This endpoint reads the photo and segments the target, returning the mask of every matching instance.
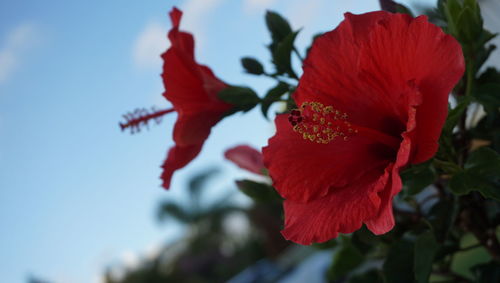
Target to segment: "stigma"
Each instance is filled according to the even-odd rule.
[[[348,121],[348,114],[333,108],[333,106],[326,106],[318,102],[304,102],[299,108],[291,111],[288,119],[293,128],[293,130],[302,136],[306,140],[320,144],[328,144],[337,139],[347,141],[353,135],[357,134],[358,130],[354,128]]]

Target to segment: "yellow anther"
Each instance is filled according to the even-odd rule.
[[[302,135],[303,139],[318,143],[319,144],[327,144],[334,140],[338,136],[342,137],[343,140],[347,141],[349,137],[353,135],[356,131],[347,120],[347,114],[333,108],[333,106],[326,106],[318,102],[303,102],[299,109],[293,110],[291,115],[292,119],[289,120],[294,123],[292,123],[294,131]]]

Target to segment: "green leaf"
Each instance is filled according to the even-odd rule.
[[[405,170],[401,173],[401,177],[403,181],[404,187],[406,190],[406,194],[411,196],[419,193],[425,188],[434,183],[437,177],[435,170],[433,167],[431,162],[427,162],[417,165],[415,165]]]
[[[413,17],[414,17],[414,16],[410,9],[406,6],[402,4],[398,3],[396,3],[396,12],[398,13],[407,14]]]
[[[383,270],[385,278],[387,283],[400,283],[405,282],[410,283],[415,281],[413,273],[414,259],[414,244],[409,241],[405,239],[401,239],[391,245],[389,252],[383,266]]]
[[[458,0],[447,0],[444,4],[444,13],[446,17],[446,20],[448,24],[448,29],[450,33],[456,37],[460,36],[459,35],[459,29],[457,25],[458,19],[460,15],[462,8]]]
[[[414,258],[414,264],[415,278],[418,283],[427,283],[432,270],[432,266],[434,258],[439,247],[438,243],[437,243],[433,233],[431,231],[427,231],[419,235],[415,243]]]
[[[184,224],[192,223],[193,219],[193,215],[188,211],[185,210],[180,204],[168,201],[166,201],[162,203],[161,204],[158,211],[158,217],[160,221],[163,221],[169,218],[175,219],[177,221]]]
[[[298,78],[292,68],[291,59],[291,54],[293,50],[294,44],[295,39],[299,32],[300,31],[296,31],[287,35],[284,39],[277,44],[276,48],[273,53],[273,61],[276,67],[277,74],[282,74],[286,73],[292,78]]]
[[[380,241],[380,237],[377,236],[373,234],[370,230],[365,227],[367,226],[362,226],[362,228],[356,231],[352,234],[351,241],[354,246],[361,252],[365,254],[377,246],[377,245]]]
[[[391,0],[381,0],[380,2],[379,0],[382,10],[384,10],[393,13],[402,13],[407,14],[413,17],[413,15],[410,9],[406,7],[406,6]]]
[[[500,114],[500,82],[496,83],[490,83],[480,84],[473,93],[475,100],[481,104],[484,108],[488,115],[488,119],[493,119]]]
[[[273,43],[271,45],[271,51],[275,51],[274,50],[273,46],[285,39],[288,35],[292,33],[292,29],[291,29],[290,25],[286,19],[277,13],[272,11],[267,11],[265,18],[267,27],[271,34],[272,39]]]
[[[456,107],[449,111],[445,124],[443,128],[443,134],[451,134],[453,129],[458,123],[460,118],[469,105],[472,99],[469,97],[463,97]]]
[[[452,227],[456,217],[458,213],[458,203],[453,199],[443,199],[434,205],[430,210],[428,219],[432,226],[437,240],[439,243],[443,243],[448,236],[449,232]]]
[[[464,166],[464,170],[454,175],[450,181],[450,188],[456,195],[463,195],[475,190],[482,194],[485,198],[491,198],[500,201],[500,155],[495,151],[486,147],[482,147],[471,153]]]
[[[472,99],[469,95],[461,98],[456,107],[450,110],[449,111],[447,118],[440,137],[439,143],[440,145],[438,155],[441,158],[445,160],[452,160],[456,155],[454,151],[454,146],[452,140],[452,136],[453,130],[466,110]]]
[[[475,181],[473,177],[465,172],[464,170],[453,175],[452,179],[450,181],[449,185],[452,192],[458,195],[464,195],[468,193],[472,190],[475,185]]]
[[[192,177],[189,181],[188,186],[188,190],[192,199],[198,200],[201,196],[202,190],[203,188],[206,184],[208,180],[216,175],[219,171],[217,168],[211,168]]]
[[[500,282],[500,266],[498,262],[492,261],[491,262],[474,266],[471,270],[472,270],[475,278],[474,282],[479,283],[483,283]]]
[[[325,242],[317,243],[313,243],[311,246],[319,250],[326,250],[334,248],[338,246],[338,244],[337,239],[332,239],[330,240]]]
[[[262,64],[257,60],[254,58],[249,57],[245,57],[241,59],[241,61],[242,65],[246,72],[250,74],[259,75],[264,74],[264,68]]]
[[[260,102],[260,99],[255,92],[251,89],[247,87],[230,86],[224,89],[218,93],[219,99],[234,106],[232,112],[233,113],[239,111],[246,112],[250,110]]]
[[[263,100],[261,104],[261,110],[264,116],[267,118],[267,113],[269,109],[272,104],[273,103],[281,99],[282,96],[289,91],[289,85],[285,83],[281,82],[273,88],[268,91]]]
[[[267,202],[281,199],[280,197],[273,187],[266,184],[260,183],[255,182],[250,180],[240,180],[235,182],[238,186],[239,190],[249,197],[258,202]]]
[[[337,280],[347,275],[351,271],[355,268],[359,266],[364,260],[363,254],[352,244],[350,239],[346,237],[342,237],[342,243],[339,249],[335,252],[333,257],[332,264],[329,270],[328,276],[330,280]]]
[[[479,37],[483,29],[482,25],[482,21],[480,17],[478,19],[477,15],[473,9],[475,9],[468,6],[464,6],[458,17],[457,22],[457,26],[459,30],[459,35],[460,39],[464,42],[472,42]]]
[[[384,281],[382,275],[380,271],[376,269],[372,269],[364,273],[355,275],[346,282],[351,283],[383,283]]]

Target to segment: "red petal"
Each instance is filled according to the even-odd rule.
[[[463,75],[465,67],[461,48],[458,42],[452,37],[446,34],[438,27],[428,22],[425,16],[412,19],[405,15],[397,14],[380,21],[375,27],[371,33],[370,39],[361,51],[360,65],[365,75],[369,74],[374,79],[371,83],[376,85],[384,93],[392,95],[394,103],[403,103],[403,105],[395,106],[404,109],[404,97],[398,97],[404,90],[408,82],[414,83],[422,95],[422,103],[417,108],[415,141],[413,145],[412,162],[417,163],[422,162],[432,157],[437,150],[439,136],[447,115],[448,96],[454,86]]]
[[[175,146],[170,149],[167,158],[162,166],[163,170],[161,177],[163,181],[162,186],[167,190],[170,186],[170,182],[173,174],[176,170],[181,168],[188,164],[192,160],[196,157],[201,150],[203,143],[189,146]]]
[[[376,215],[380,204],[380,199],[377,193],[385,187],[390,175],[388,171],[381,176],[377,177],[377,174],[370,173],[370,175],[363,176],[357,183],[341,188],[336,189],[326,196],[320,199],[305,203],[296,202],[288,200],[284,201],[285,219],[285,228],[282,232],[285,238],[300,244],[308,245],[314,242],[323,242],[331,239],[337,237],[338,233],[351,233],[360,228],[364,221],[373,217]]]
[[[419,101],[410,101],[410,103],[407,108],[409,115],[408,121],[406,126],[407,130],[402,134],[403,140],[398,151],[396,160],[394,164],[391,163],[385,170],[385,174],[392,173],[391,176],[383,190],[379,191],[378,194],[381,201],[379,210],[376,216],[365,222],[368,228],[375,234],[383,234],[389,231],[393,228],[395,223],[393,215],[393,209],[392,204],[394,196],[400,192],[402,188],[402,182],[400,176],[400,171],[404,166],[408,164],[412,150],[416,127],[416,107],[419,103]],[[412,97],[416,100],[422,95],[417,91]]]
[[[185,112],[181,109],[175,125],[173,134],[173,138],[176,144],[180,146],[186,146],[195,144],[202,143],[207,139],[211,131],[211,128],[219,122],[223,113],[217,112],[210,112],[206,111],[194,112]]]
[[[390,160],[395,158],[395,151],[382,145],[378,145],[367,139],[359,136],[354,136],[346,141],[339,139],[327,144],[319,144],[303,139],[301,135],[293,130],[287,119],[287,115],[279,115],[276,119],[277,134],[269,140],[269,145],[263,149],[264,162],[270,173],[275,187],[284,198],[296,201],[307,201],[323,197],[336,188],[348,185],[368,171],[378,168],[380,173]]]
[[[262,156],[261,152],[249,146],[245,145],[241,145],[230,149],[226,151],[224,155],[226,159],[231,161],[241,168],[257,174],[262,174],[264,167]]]
[[[372,86],[359,78],[360,73],[359,60],[362,46],[369,38],[370,31],[377,22],[391,16],[391,14],[380,11],[361,15],[346,14],[346,19],[334,30],[325,34],[316,40],[304,64],[304,72],[294,97],[298,105],[308,101],[317,101],[326,105],[330,105],[339,110],[348,113],[350,122],[366,128],[377,129],[396,136],[404,129],[405,120],[398,117],[386,106],[392,103],[386,95],[378,93]]]
[[[183,13],[176,7],[174,7],[170,13],[169,13],[173,27],[177,28],[179,27],[181,18]]]

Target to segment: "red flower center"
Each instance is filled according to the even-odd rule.
[[[348,117],[347,113],[339,111],[331,106],[326,106],[318,102],[304,102],[299,109],[292,110],[288,119],[294,131],[302,135],[304,139],[321,144],[328,144],[338,138],[347,142],[350,137],[358,134],[374,141],[394,148],[398,148],[402,138],[395,137],[376,130],[354,125],[347,121]]]

